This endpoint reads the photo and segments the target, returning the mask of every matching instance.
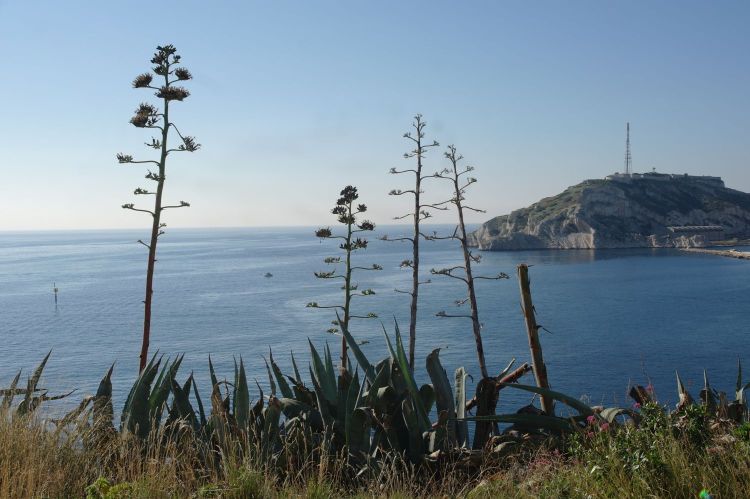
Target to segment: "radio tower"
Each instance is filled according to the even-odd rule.
[[[625,164],[625,174],[629,176],[632,174],[632,160],[630,147],[629,126],[629,121],[626,126],[626,141]]]

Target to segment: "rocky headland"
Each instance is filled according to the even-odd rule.
[[[471,244],[483,250],[570,249],[661,247],[702,247],[720,240],[747,238],[750,234],[750,194],[727,188],[719,177],[694,176],[649,173],[629,175],[616,174],[600,180],[587,180],[558,194],[511,213],[491,219],[470,235]]]

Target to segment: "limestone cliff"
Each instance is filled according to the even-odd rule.
[[[681,247],[704,246],[712,239],[744,238],[750,236],[750,194],[726,188],[720,178],[657,174],[638,174],[633,176],[613,175],[603,180],[588,180],[567,189],[559,195],[543,199],[532,205],[492,219],[482,225],[470,238],[472,244],[484,250],[629,248],[636,247]],[[668,227],[721,226],[721,236],[675,231]]]

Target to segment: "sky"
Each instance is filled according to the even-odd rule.
[[[625,123],[630,122],[634,170],[723,176],[728,187],[750,192],[750,1],[531,1],[359,1],[125,2],[0,0],[0,230],[135,228],[148,226],[148,216],[121,209],[122,203],[137,202],[132,189],[148,186],[143,165],[119,165],[114,156],[120,152],[151,160],[154,152],[143,145],[152,136],[128,122],[139,102],[157,102],[149,91],[131,88],[132,78],[147,70],[156,45],[174,43],[195,79],[186,85],[193,95],[171,108],[171,117],[184,133],[195,136],[203,147],[194,154],[173,155],[168,161],[165,200],[190,202],[193,207],[165,212],[169,227],[304,226],[336,224],[330,210],[344,185],[356,185],[374,223],[387,224],[410,209],[408,199],[387,196],[391,188],[409,189],[412,179],[388,174],[389,169],[411,166],[402,156],[410,146],[403,136],[417,112],[427,121],[426,138],[442,144],[426,158],[428,172],[444,168],[443,147],[454,143],[478,179],[467,194],[470,204],[488,212],[469,216],[473,223],[520,208],[582,181],[623,170]],[[449,196],[447,182],[431,181],[425,185],[425,200],[437,202]],[[433,222],[452,223],[455,213],[437,213]]]

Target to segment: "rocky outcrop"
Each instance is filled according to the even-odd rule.
[[[699,226],[722,226],[724,238],[744,238],[750,236],[750,194],[724,187],[723,182],[712,177],[660,176],[652,178],[645,175],[638,178],[609,178],[605,180],[588,180],[567,189],[559,195],[544,199],[528,207],[489,220],[470,236],[470,243],[484,250],[630,248],[641,247],[704,247],[717,234],[674,234],[668,227]]]

